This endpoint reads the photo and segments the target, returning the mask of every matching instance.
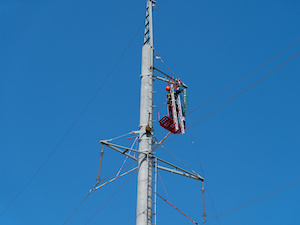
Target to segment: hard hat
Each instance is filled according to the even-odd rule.
[[[165,90],[166,88],[166,91],[170,91],[170,86],[166,86]]]

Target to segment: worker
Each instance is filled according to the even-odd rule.
[[[166,94],[167,99],[167,103],[168,105],[172,105],[172,101],[170,89],[170,86],[166,86],[167,96]]]
[[[177,100],[178,95],[183,91],[181,88],[176,88],[178,89],[174,91],[175,100]]]
[[[172,106],[172,100],[170,90],[171,90],[170,86],[166,86],[167,96],[166,94],[167,100],[167,105],[169,116],[172,120],[173,119]]]

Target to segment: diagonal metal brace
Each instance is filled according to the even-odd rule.
[[[200,176],[200,175],[196,173],[192,173],[177,166],[164,160],[159,158],[155,156],[152,157],[156,158],[159,162],[160,161],[164,163],[173,167],[173,169],[172,169],[165,167],[157,165],[157,168],[160,169],[164,170],[168,172],[174,173],[180,175],[194,179],[202,181],[204,181],[204,178]]]
[[[110,143],[106,140],[104,141],[100,141],[100,143],[115,150],[120,153],[127,156],[132,159],[136,161],[137,161],[139,160],[135,157],[127,153],[129,151],[133,151],[138,152],[138,151],[133,149],[118,145],[117,145]],[[124,151],[120,149],[125,149],[125,151]]]
[[[96,187],[92,189],[92,191],[96,190],[112,182],[121,177],[122,177],[135,170],[139,168],[137,167],[134,168],[122,174],[121,175],[114,178]]]
[[[113,144],[114,143],[109,143],[106,141],[101,141],[100,142],[101,144],[105,144],[103,143],[106,142],[106,145],[109,146],[107,145],[112,146],[118,148],[125,149],[122,154],[126,153],[128,151],[138,152],[137,153],[140,151],[134,149],[119,145]]]
[[[194,174],[189,173],[185,173],[181,171],[176,170],[176,168],[174,169],[172,169],[165,167],[157,165],[157,168],[168,172],[173,173],[184,176],[190,178],[202,181],[205,180],[202,177],[193,175]]]

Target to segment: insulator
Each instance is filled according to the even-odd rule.
[[[186,115],[188,110],[188,93],[187,89],[184,89],[183,92],[182,97],[183,95],[182,109],[183,107],[183,115]]]

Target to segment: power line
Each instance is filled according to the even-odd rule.
[[[190,111],[187,115],[191,114],[192,113],[198,109],[202,107],[214,99],[228,90],[248,77],[261,68],[279,56],[295,45],[300,42],[300,40],[297,41],[282,51],[267,61],[260,66],[255,69],[231,85],[226,88],[222,91],[205,102],[196,108]],[[154,50],[159,58],[160,60],[172,74],[176,77],[177,77],[174,72],[170,69],[155,49]],[[161,73],[170,78],[170,76],[160,70],[156,68],[152,68],[154,69]]]
[[[65,225],[75,213],[81,206],[93,191],[96,190],[97,185],[100,183],[100,182],[98,183],[97,181],[97,184],[92,188],[86,196],[76,208],[67,219],[64,223],[63,225]],[[101,181],[102,182],[106,180],[110,177],[117,173],[118,173],[118,171],[114,173],[101,180]],[[124,167],[124,169],[129,166],[135,163],[136,162],[133,162],[128,165]],[[121,177],[120,175],[119,177]]]
[[[56,145],[40,166],[33,175],[17,194],[15,196],[3,210],[0,214],[0,217],[4,214],[7,209],[14,203],[23,192],[30,184],[35,178],[39,173],[48,161],[56,151],[60,145],[64,140],[69,133],[82,116],[87,109],[93,101],[108,79],[112,74],[129,48],[140,31],[144,24],[142,24],[129,43],[121,55],[118,59],[113,67],[107,76],[99,87],[95,93],[83,109],[64,135]],[[163,0],[155,7],[158,7],[164,0]]]
[[[85,225],[87,225],[99,212],[103,209],[106,204],[108,204],[108,203],[116,194],[125,184],[133,175],[135,173],[132,173],[122,185],[114,192],[111,196],[99,209],[87,222]]]
[[[111,182],[112,180],[110,181],[109,181],[97,187],[97,186],[99,183],[96,184],[89,192],[86,196],[76,208],[67,219],[64,223],[63,225],[65,225],[75,213],[81,206],[86,200],[92,192],[107,184]],[[113,179],[114,180],[116,180],[118,178],[122,177],[130,172],[131,172],[136,169],[133,169]],[[126,182],[128,180],[127,178]],[[124,185],[126,183],[125,181]],[[123,186],[122,184],[121,188]],[[130,178],[132,175],[129,177]]]
[[[273,70],[257,81],[229,100],[211,112],[193,124],[186,129],[187,130],[194,126],[212,114],[229,103],[236,98],[254,86],[258,83],[266,78],[281,67],[293,59],[300,54],[300,52],[298,52],[298,53],[289,59]],[[210,220],[218,218],[223,215],[233,211],[249,204],[261,199],[270,195],[286,188],[300,182],[300,180],[296,182],[287,186],[276,191],[259,198],[255,200],[238,207],[234,209],[219,215],[208,220],[206,222],[210,221]],[[166,143],[178,136],[178,134],[174,136],[166,142],[164,143]]]
[[[222,91],[216,95],[199,106],[191,111],[186,115],[188,115],[200,108],[202,107],[214,99],[228,90],[234,86],[239,83],[243,80],[248,77],[255,72],[273,60],[292,47],[297,44],[300,40],[297,41],[288,47],[278,54],[273,57],[269,60],[254,70],[239,80]]]
[[[165,66],[173,75],[175,78],[178,78],[175,74],[167,65],[162,58],[158,53],[154,47],[154,50],[159,59]],[[155,69],[162,73],[168,77],[170,77],[170,76],[164,73],[156,68],[153,69]]]
[[[218,217],[219,217],[234,211],[248,205],[262,199],[276,193],[287,188],[296,184],[300,182],[300,180],[297,181],[288,185],[277,190],[263,196],[249,202],[235,208],[221,214],[217,216],[207,220],[206,222],[210,221],[217,218]],[[204,224],[203,222],[202,224]]]
[[[167,198],[170,202],[170,199],[166,189],[164,183],[160,174],[158,170],[158,174],[162,185],[165,193],[167,197]]]
[[[263,64],[245,76],[239,80],[222,91],[199,106],[187,114],[188,115],[192,113],[198,109],[202,107],[214,99],[228,90],[246,78],[273,60],[286,51],[295,45],[300,42],[300,40],[299,40],[294,43],[279,53]],[[229,100],[229,101],[222,105],[220,107],[208,114],[200,120],[198,121],[194,124],[186,129],[186,130],[190,128],[204,119],[212,114],[216,111],[221,108],[240,95],[244,92],[252,87],[252,85],[251,86],[243,91],[233,98]],[[169,70],[174,76],[176,76],[170,68],[168,67],[155,50],[156,53],[159,57],[162,62]],[[297,56],[299,53],[298,54],[294,56],[284,63],[282,64],[274,70],[269,74],[267,76],[285,64],[293,58]],[[177,134],[174,136],[166,142],[164,143],[167,143],[179,135]],[[257,83],[253,84],[253,85],[254,86]],[[162,141],[159,143],[162,143],[163,139]],[[261,80],[257,81],[260,82]],[[157,145],[155,148],[158,147]],[[266,77],[262,78],[263,79]]]
[[[294,43],[275,56],[245,76],[219,93],[204,103],[187,114],[188,115],[205,105],[214,99],[228,90],[234,86],[239,83],[243,80],[248,77],[255,72],[270,62],[289,49],[298,43],[300,40],[299,40]],[[195,123],[186,129],[188,129],[192,127],[206,118],[224,106],[252,87],[267,77],[278,69],[297,56],[299,53],[294,56],[269,73],[265,76],[253,84],[225,103]],[[164,62],[165,61],[162,61],[170,71],[173,75],[175,75]],[[175,135],[175,136],[168,140],[166,143],[170,141],[178,135]],[[217,214],[214,218],[215,219],[219,217]],[[200,165],[202,172],[203,172],[202,166]],[[215,211],[215,207],[213,205],[213,207]],[[161,143],[163,140],[159,143],[161,144]],[[218,222],[220,224],[219,219]],[[159,54],[157,53],[156,53],[157,55]],[[163,147],[162,144],[161,147]],[[211,199],[210,199],[211,201],[213,200]]]
[[[100,182],[102,182],[108,179],[114,175],[118,173],[119,170],[111,174],[103,179],[102,178]],[[123,167],[123,169],[124,169],[134,164],[135,162],[136,161],[132,162],[129,164]]]
[[[235,96],[220,106],[210,113],[187,128],[188,129],[189,129],[194,126],[201,121],[215,112],[229,103],[233,100],[238,97],[245,92],[260,82],[266,78],[281,67],[287,63],[300,54],[300,52],[297,53],[297,54],[292,57],[276,68],[260,79],[251,85]]]
[[[215,215],[217,219],[218,224],[220,225],[220,221],[217,215],[218,215],[215,205],[211,196],[210,193],[208,186],[209,186],[208,183],[207,179],[204,172],[202,165],[201,159],[198,154],[199,151],[197,151],[195,143],[195,139],[194,134],[193,136],[191,130],[188,131],[190,132],[188,132],[191,137],[194,150],[199,163],[200,168],[203,176],[206,178],[205,180],[206,186],[206,190],[208,194],[209,199],[212,205],[213,210]]]
[[[186,129],[188,129],[195,125],[210,115],[230,102],[249,89],[264,79],[291,60],[300,54],[300,53],[298,53],[272,71],[256,82],[247,88],[231,99],[210,113],[206,116],[189,127]],[[243,80],[262,67],[274,59],[287,50],[300,41],[300,40],[299,40],[277,55],[275,56],[271,59],[238,81],[221,92],[200,106],[190,112],[189,114],[206,104],[232,87]],[[247,205],[266,197],[277,192],[295,184],[300,182],[300,180],[296,182],[278,190],[268,194],[250,202],[238,207],[221,214],[206,221],[205,223],[214,219],[216,219],[221,216],[231,212]],[[108,200],[90,219],[86,224],[88,224],[99,212],[111,199],[121,188],[129,179],[132,175],[123,183],[123,184]],[[81,205],[84,202],[91,192],[90,192],[75,210],[64,224],[65,224]],[[169,202],[156,193],[154,194],[156,194],[165,201],[184,215],[186,216],[187,215],[183,213],[175,207]],[[192,222],[196,224],[199,224],[192,220],[191,218],[187,217]],[[165,148],[161,145],[161,147]],[[170,71],[174,74],[171,70]],[[168,150],[167,151],[170,153]]]
[[[165,150],[176,159],[189,169],[194,173],[197,174],[196,172],[181,160],[177,157],[170,151],[164,147],[164,146],[160,144],[161,147]]]
[[[195,145],[195,139],[194,135],[192,135],[191,129],[189,132],[186,133],[189,133],[190,136],[192,141],[193,148],[195,152],[196,156],[198,160],[199,166],[202,174],[204,175],[204,171],[202,165],[202,161],[198,154],[198,152]]]
[[[214,113],[235,99],[248,90],[266,78],[281,67],[287,63],[300,54],[300,52],[297,53],[297,54],[292,57],[276,68],[260,79],[248,87],[238,94],[234,96],[234,97],[227,101],[223,104],[205,116],[203,117],[199,120],[187,128],[185,129],[187,130],[191,128]],[[172,138],[165,142],[166,143],[167,143],[172,140],[179,135],[177,133],[176,135],[172,137]]]
[[[167,0],[163,0],[159,2],[156,6],[157,7],[165,1]]]
[[[35,178],[39,173],[48,161],[56,151],[60,145],[64,140],[70,132],[75,125],[79,120],[90,105],[93,101],[99,92],[112,74],[131,45],[143,26],[140,26],[140,27],[131,40],[121,55],[118,59],[109,73],[99,87],[95,93],[83,109],[75,120],[71,125],[67,131],[52,150],[50,153],[43,162],[33,175],[28,181],[22,188],[9,203],[2,211],[0,215],[0,218],[4,213],[18,198],[23,192],[30,184]]]
[[[89,196],[92,192],[94,190],[92,189],[81,202],[71,214],[64,223],[63,225],[65,225],[75,213],[81,206]],[[94,189],[96,187],[95,185]]]

